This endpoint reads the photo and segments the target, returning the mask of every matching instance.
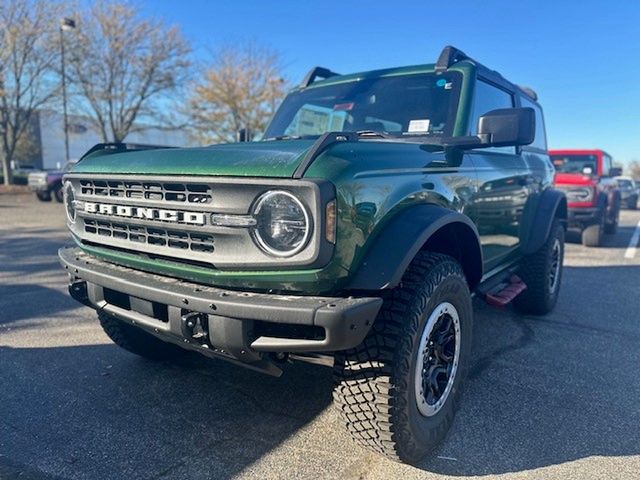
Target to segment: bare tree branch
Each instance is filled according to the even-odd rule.
[[[12,178],[10,165],[23,136],[29,127],[35,112],[52,101],[58,95],[59,85],[54,76],[58,54],[56,38],[57,26],[54,19],[60,18],[60,6],[41,0],[3,0],[0,4],[0,154],[2,160],[4,183],[9,184]]]
[[[69,60],[71,82],[81,104],[79,110],[89,113],[93,123],[105,141],[121,142],[130,132],[143,128],[134,126],[141,118],[149,123],[163,114],[164,99],[185,84],[189,77],[190,59],[190,48],[176,27],[169,27],[156,19],[141,19],[138,12],[131,4],[116,2],[96,2],[87,14],[81,16],[87,20],[78,25],[77,34],[70,49],[72,53]]]

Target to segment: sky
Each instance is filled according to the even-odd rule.
[[[142,0],[143,14],[161,17],[170,24],[178,24],[193,46],[196,59],[206,61],[211,51],[220,45],[251,41],[268,46],[281,55],[285,78],[296,84],[312,66],[321,65],[341,74],[397,66],[434,63],[443,46],[453,45],[515,83],[530,86],[537,92],[545,113],[549,148],[601,148],[612,154],[615,160],[625,163],[640,158],[640,2],[636,0],[528,1],[523,0],[385,1],[283,0],[279,1],[219,0]]]

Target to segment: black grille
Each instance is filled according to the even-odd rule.
[[[211,187],[206,184],[167,182],[152,182],[117,180],[86,180],[80,180],[82,194],[110,198],[120,198],[143,199],[155,201],[206,204],[212,201]]]
[[[84,219],[84,229],[86,233],[119,239],[128,240],[135,243],[147,244],[197,252],[210,253],[214,251],[214,241],[212,235],[171,230],[162,228],[133,225],[108,221],[89,219]]]

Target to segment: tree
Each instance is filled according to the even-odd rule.
[[[255,133],[264,130],[269,119],[284,96],[287,87],[282,75],[279,55],[271,49],[250,43],[237,46],[224,46],[214,52],[211,65],[204,70],[201,82],[195,85],[189,101],[190,114],[195,135],[201,142],[233,142],[239,129],[246,128]]]
[[[630,175],[636,180],[640,180],[640,161],[638,160],[633,160],[629,163],[628,168]]]
[[[57,24],[52,19],[59,18],[59,7],[43,0],[1,0],[0,5],[0,153],[5,184],[10,184],[12,180],[11,163],[19,146],[23,136],[29,127],[36,111],[52,101],[58,93],[59,84],[53,76],[57,67],[58,55],[56,31]]]
[[[163,115],[169,98],[189,79],[190,48],[176,26],[168,26],[157,19],[142,19],[136,9],[127,3],[115,2],[95,2],[88,12],[84,15],[69,46],[69,76],[73,91],[77,94],[76,109],[89,117],[105,142],[122,142],[129,133],[142,130],[152,121]]]

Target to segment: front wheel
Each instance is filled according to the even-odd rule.
[[[187,351],[177,346],[163,341],[141,329],[124,322],[113,316],[103,311],[99,311],[98,315],[100,323],[104,331],[115,344],[128,351],[137,355],[153,360],[173,360],[185,355]]]
[[[605,232],[606,224],[603,212],[597,224],[590,225],[585,228],[582,232],[581,237],[581,242],[583,246],[590,247],[598,247],[602,245],[603,241],[603,235]]]
[[[36,192],[36,197],[37,197],[39,201],[46,202],[50,202],[52,198],[51,199],[51,194],[48,192]]]
[[[60,186],[56,188],[53,193],[55,198],[58,203],[63,203],[64,201],[64,195],[62,186]]]
[[[349,432],[357,443],[391,459],[413,464],[421,460],[443,440],[453,421],[470,358],[472,327],[472,311],[471,298],[464,274],[458,262],[448,256],[421,251],[415,258],[405,274],[401,285],[387,298],[371,331],[362,344],[351,350],[336,354],[334,371],[335,379],[334,401]]]

